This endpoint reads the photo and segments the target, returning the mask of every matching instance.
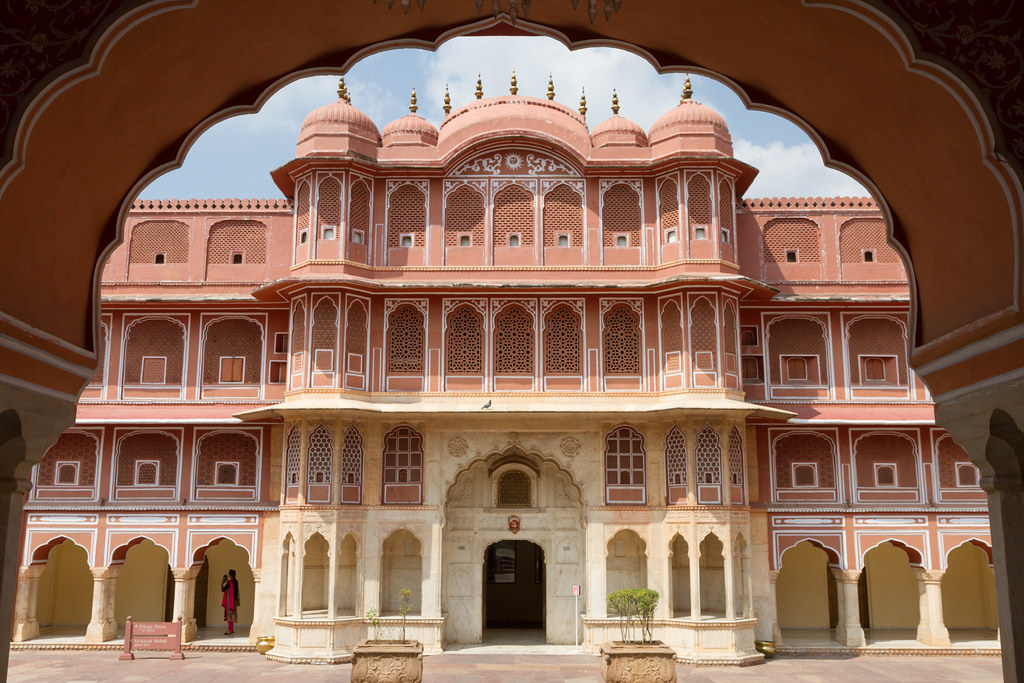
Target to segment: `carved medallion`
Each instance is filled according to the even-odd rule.
[[[560,443],[561,453],[567,457],[574,457],[579,451],[581,447],[579,440],[571,436],[562,439]]]
[[[521,527],[521,520],[518,516],[514,515],[509,515],[508,520],[508,528],[513,534],[517,534]]]
[[[461,437],[455,437],[448,441],[448,451],[451,456],[458,458],[464,457],[468,450],[468,443]]]

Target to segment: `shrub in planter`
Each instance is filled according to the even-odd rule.
[[[381,618],[376,610],[370,610],[366,616],[372,628],[372,639],[361,641],[353,650],[353,660],[350,680],[356,683],[420,683],[422,679],[422,659],[423,645],[417,641],[406,640],[406,618],[411,609],[412,591],[404,587],[398,592],[399,612],[401,619],[400,626],[396,627]],[[400,629],[396,639],[394,628]]]
[[[676,679],[674,650],[653,639],[652,625],[659,598],[657,591],[644,588],[634,588],[611,592],[607,598],[608,607],[618,614],[622,640],[601,645],[602,674],[605,681],[616,683],[636,682],[653,683],[674,683]]]

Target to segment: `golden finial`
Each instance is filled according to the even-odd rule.
[[[514,68],[512,74],[510,85],[510,94],[515,95],[518,93],[517,80]]]
[[[684,84],[684,88],[682,94],[680,102],[681,104],[691,99],[693,91],[691,85],[689,76],[687,76]]]
[[[581,94],[579,110],[580,114],[585,117],[587,110],[586,100],[585,93],[585,88],[581,89]]]
[[[611,109],[614,115],[618,115],[619,109],[620,109],[616,90],[613,89],[613,93],[612,104]]]
[[[478,77],[476,85],[476,89],[475,94],[477,100],[482,99],[483,95],[481,75],[478,72]]]
[[[447,83],[445,92],[443,109],[446,116],[450,114],[451,108],[452,110],[450,96]]]
[[[339,99],[343,100],[347,103],[351,104],[350,96],[348,91],[344,79],[343,74],[340,78],[339,84],[337,92]]]
[[[555,94],[553,82],[553,78],[551,74],[549,74],[549,81],[547,91],[547,99],[552,100],[555,98]]]
[[[409,109],[411,113],[416,113],[418,109],[417,102],[415,87],[413,86],[411,94],[410,104]]]

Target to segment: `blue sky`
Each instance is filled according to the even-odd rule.
[[[549,73],[553,76],[557,100],[576,109],[582,88],[586,89],[590,127],[609,117],[612,89],[617,89],[622,115],[648,129],[658,116],[677,105],[685,76],[681,74],[659,75],[649,63],[635,54],[611,48],[589,48],[572,52],[553,39],[538,37],[459,37],[444,44],[435,52],[405,49],[377,53],[352,66],[345,77],[354,105],[370,116],[380,128],[408,112],[410,89],[416,86],[420,114],[437,125],[441,124],[444,89],[447,83],[454,108],[471,101],[478,73],[482,74],[484,97],[507,93],[511,74],[515,69],[520,95],[545,96]],[[290,83],[272,96],[259,113],[235,117],[212,126],[191,146],[183,166],[158,178],[141,192],[141,198],[281,197],[268,172],[293,158],[300,123],[312,109],[336,99],[337,76],[318,76]],[[864,187],[844,174],[825,168],[817,148],[798,127],[775,115],[749,111],[728,87],[712,79],[691,75],[694,99],[722,113],[730,128],[736,157],[761,169],[746,197],[868,195]]]

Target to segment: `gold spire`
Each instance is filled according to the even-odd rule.
[[[581,94],[579,110],[580,114],[585,117],[587,110],[586,100],[585,93],[585,88],[581,89]]]
[[[344,80],[343,74],[340,78],[339,84],[337,92],[339,99],[343,100],[347,103],[351,104],[351,99]]]
[[[517,80],[514,68],[513,68],[510,84],[510,94],[515,95],[518,93]]]
[[[549,81],[547,91],[547,99],[554,100],[555,96],[553,81],[553,77],[549,72]]]
[[[443,109],[447,117],[448,113],[449,115],[452,108],[451,105],[451,101],[447,83],[445,92]]]
[[[613,93],[612,104],[611,109],[614,115],[618,115],[619,109],[620,109],[616,90],[613,88]]]
[[[477,79],[475,95],[476,99],[482,99],[483,95],[481,75],[478,72],[478,79]]]
[[[413,85],[412,89],[409,109],[411,113],[416,113],[418,109],[417,102],[415,87]]]
[[[687,76],[684,84],[684,88],[681,97],[680,104],[681,104],[691,99],[693,91],[691,85],[689,76]]]

